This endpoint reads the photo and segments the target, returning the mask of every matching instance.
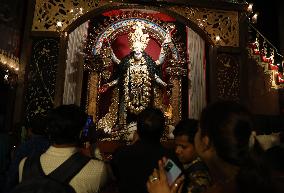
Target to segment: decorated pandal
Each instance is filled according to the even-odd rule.
[[[73,103],[83,106],[93,120],[101,134],[100,141],[127,141],[132,131],[128,129],[128,124],[134,121],[137,114],[147,107],[152,106],[162,109],[167,119],[167,127],[165,131],[164,140],[169,139],[171,128],[181,119],[187,117],[198,118],[202,109],[208,102],[220,99],[228,99],[238,101],[247,100],[243,93],[243,75],[246,64],[242,62],[247,57],[252,57],[264,67],[264,73],[271,73],[271,88],[278,89],[284,82],[282,78],[283,71],[281,62],[275,66],[275,49],[264,50],[268,46],[258,46],[261,36],[255,31],[246,32],[242,27],[249,21],[247,12],[251,12],[249,4],[241,2],[214,2],[214,7],[210,1],[200,4],[178,1],[160,1],[153,3],[143,3],[127,1],[54,1],[36,0],[31,29],[32,49],[30,62],[27,67],[30,75],[38,73],[42,76],[34,76],[26,81],[27,89],[25,100],[26,110],[25,114],[28,118],[39,112],[45,112],[56,105]],[[240,41],[250,33],[255,34],[255,39],[249,42]],[[247,48],[249,56],[243,54],[239,50]],[[260,44],[265,45],[263,40]]]
[[[115,124],[119,123],[119,134],[121,130],[126,129],[126,124],[127,114],[131,114],[136,115],[148,106],[154,105],[156,100],[156,106],[158,105],[157,101],[160,101],[159,91],[162,88],[155,86],[154,82],[158,84],[162,87],[167,87],[167,83],[165,83],[159,75],[161,75],[161,69],[158,69],[162,66],[166,56],[167,44],[171,43],[171,40],[168,29],[173,29],[172,25],[165,27],[168,31],[164,30],[159,26],[156,26],[144,19],[131,18],[126,20],[120,21],[116,25],[116,27],[113,31],[117,30],[122,27],[121,32],[123,34],[128,31],[129,32],[127,36],[129,45],[125,44],[125,46],[130,48],[130,53],[125,56],[121,61],[117,58],[111,46],[109,46],[116,38],[111,36],[107,39],[97,41],[103,42],[94,48],[90,47],[91,51],[89,51],[89,65],[88,69],[95,71],[99,68],[96,65],[104,64],[104,66],[98,69],[106,69],[102,73],[102,77],[100,86],[105,88],[99,88],[99,94],[103,95],[106,90],[110,87],[114,87],[112,93],[114,100],[110,106],[107,114],[98,120],[98,129],[102,129],[107,132],[111,132]],[[161,50],[158,59],[155,61],[144,51],[146,48],[150,40],[147,30],[153,34],[158,33],[161,44]],[[172,44],[171,48],[173,55],[171,58],[175,58],[176,62],[168,66],[167,69],[174,68],[176,64],[182,66],[183,62],[182,60],[178,58],[177,48]],[[113,67],[118,70],[111,71],[107,69],[110,64],[114,62],[116,66]],[[158,27],[159,27],[158,31],[149,31]],[[170,92],[166,92],[166,97],[170,97]],[[108,83],[111,77],[117,77]],[[164,105],[168,108],[170,105],[169,103]],[[118,73],[115,75],[111,74]]]
[[[182,92],[189,92],[182,83],[182,79],[186,79],[188,68],[188,60],[185,47],[187,36],[182,40],[178,40],[178,36],[181,36],[181,31],[178,31],[176,26],[176,19],[156,11],[148,11],[135,9],[132,11],[126,10],[113,11],[102,13],[111,19],[110,21],[105,21],[100,25],[96,25],[97,20],[90,20],[88,24],[89,31],[86,40],[83,41],[85,58],[85,67],[90,72],[87,90],[88,94],[86,106],[88,113],[94,117],[94,122],[97,123],[97,129],[102,130],[110,136],[102,140],[121,140],[128,139],[131,133],[126,126],[131,122],[135,120],[135,116],[148,106],[154,106],[163,110],[167,118],[168,125],[172,125],[182,118],[182,100],[188,100],[188,98],[182,99]],[[204,87],[205,73],[199,68],[201,74],[199,82],[203,84],[200,88]],[[185,33],[187,29],[183,26],[179,26]],[[203,49],[202,45],[198,45],[198,42],[191,42],[201,47],[198,49]],[[199,104],[205,104],[204,96]],[[188,29],[188,34],[195,33]],[[97,26],[101,27],[97,31]]]

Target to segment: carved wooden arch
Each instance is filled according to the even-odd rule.
[[[201,36],[206,41],[219,46],[239,47],[239,38],[240,34],[239,23],[239,15],[242,10],[231,9],[231,10],[225,9],[224,10],[220,4],[220,8],[207,8],[209,5],[198,6],[190,5],[186,3],[178,4],[160,4],[151,5],[127,3],[123,1],[109,1],[99,0],[95,1],[91,0],[60,0],[56,1],[50,0],[36,0],[35,5],[32,29],[33,32],[52,32],[59,31],[70,32],[88,19],[101,13],[106,10],[125,8],[141,8],[155,10],[177,18],[179,22],[183,23],[191,28]],[[61,27],[56,26],[60,22]],[[217,36],[219,40],[217,41]]]
[[[209,44],[211,45],[215,45],[215,44],[205,31],[202,29],[195,23],[189,19],[182,15],[178,14],[175,12],[171,10],[164,8],[156,7],[152,6],[132,5],[122,5],[113,7],[112,5],[104,5],[104,6],[97,8],[91,10],[78,18],[73,22],[67,26],[66,27],[63,31],[64,32],[70,33],[76,29],[79,26],[90,19],[100,15],[105,12],[113,10],[124,9],[147,9],[157,11],[168,15],[174,18],[179,22],[189,27],[193,30]]]
[[[110,23],[115,25],[118,28],[122,27],[118,24],[121,23],[125,23],[130,22],[130,23],[134,20],[138,20],[143,23],[144,22],[148,22],[153,24],[157,27],[145,27],[149,30],[156,31],[156,33],[160,33],[158,31],[162,30],[162,33],[166,33],[165,29],[162,29],[166,26],[162,26],[161,23],[156,23],[157,21],[152,20],[148,17],[142,14],[137,12],[132,14],[127,14],[123,17],[116,20],[110,19]],[[112,98],[108,113],[103,117],[97,118],[93,120],[98,123],[97,128],[112,128],[117,120],[116,114],[118,106],[117,105],[118,97],[116,91],[112,93]],[[91,73],[88,84],[88,96],[86,108],[88,114],[93,115],[98,115],[94,111],[100,99],[99,95],[97,95],[97,85],[99,81],[96,77],[96,73]],[[175,42],[174,51],[171,47],[172,54],[176,56],[177,61],[176,65],[168,66],[170,71],[171,68],[173,70],[168,73],[176,73],[173,69],[182,69],[184,75],[185,77],[186,73],[182,66],[185,62],[185,57],[179,50],[183,47],[179,43],[179,41],[173,37],[173,42]],[[96,38],[94,42],[102,42],[97,39],[100,39],[107,30],[107,34],[111,34],[109,29],[110,27],[106,20],[103,25],[99,25],[103,29],[99,30],[96,30]],[[175,107],[173,115],[175,122],[181,119],[181,105],[175,100],[171,100],[170,104]],[[155,93],[154,106],[159,108],[166,112],[168,106],[163,105],[160,94],[156,89]],[[180,85],[179,81],[175,80],[171,80],[171,83],[177,86],[173,86],[173,89],[175,89],[174,95],[171,95],[171,98],[181,98]],[[162,43],[160,37],[156,37],[159,42]],[[120,125],[125,125],[126,123],[120,121]],[[87,55],[92,55],[92,51],[89,51]],[[95,49],[100,51],[100,45]],[[102,73],[102,76],[107,76],[107,73]],[[105,52],[104,55],[107,61],[109,57],[105,55]],[[130,24],[124,25],[123,26],[130,26]],[[166,36],[161,34],[157,36]],[[105,61],[104,64],[109,62]],[[116,28],[111,30],[117,30]],[[101,69],[100,67],[95,69]],[[119,120],[125,120],[123,118]],[[175,47],[179,47],[178,49]]]
[[[191,8],[190,8],[186,7],[180,12],[183,14],[179,14],[179,10],[178,12],[179,7],[172,7],[162,8],[153,6],[131,5],[126,5],[112,6],[112,4],[108,4],[98,7],[99,8],[94,8],[88,11],[76,19],[68,25],[63,27],[61,32],[66,36],[67,35],[73,32],[76,28],[84,23],[90,19],[100,15],[105,12],[112,10],[123,9],[145,9],[152,10],[167,14],[168,15],[174,17],[177,21],[178,22],[193,29],[198,35],[204,39],[207,44],[211,45],[223,45],[212,40],[212,36],[208,36],[209,32],[201,28],[194,21],[193,17],[187,16],[187,13],[191,11]],[[230,41],[227,41],[229,42],[222,44],[225,46],[238,46],[238,41],[234,40]],[[227,11],[227,13],[232,13],[232,14],[236,20],[237,17],[238,20],[238,14],[233,14],[237,12],[231,11]],[[199,10],[198,9],[198,8],[192,8],[193,9]],[[88,110],[88,114],[93,114],[89,112]],[[238,27],[238,24],[234,25]],[[212,35],[217,35],[213,33]],[[213,12],[215,11],[210,10]],[[95,109],[94,107],[91,108]]]
[[[63,34],[69,34],[73,32],[77,27],[81,25],[90,19],[95,18],[95,17],[100,15],[103,13],[114,9],[107,6],[106,7],[105,9],[100,9],[100,7],[98,12],[96,9],[92,11],[87,13],[83,16],[79,18],[71,24],[64,29]],[[211,40],[204,31],[199,28],[196,24],[180,15],[176,14],[171,11],[164,11],[167,15],[171,15],[173,17],[180,23],[193,29],[199,33],[198,35],[201,36],[200,33],[201,33],[203,38],[208,44],[212,45],[213,43]],[[95,88],[97,88],[97,75],[94,73],[95,74],[91,75],[89,80],[88,87],[88,98],[93,98],[93,99],[97,98],[97,92]],[[88,114],[95,116],[96,114],[97,113],[93,111],[96,109],[96,103],[94,100],[93,102],[88,100],[88,103],[86,107]],[[173,122],[176,122],[181,119],[180,108],[179,111],[173,113],[175,118],[174,117]],[[112,120],[112,122],[117,119],[110,116],[108,116],[104,118],[107,120]],[[119,9],[128,8],[131,6],[119,6],[121,7],[115,7],[115,10]],[[136,9],[142,8],[145,9],[145,7],[141,6],[132,6],[130,7]],[[160,12],[162,11],[155,8],[151,10],[154,10]],[[179,85],[179,81],[178,83],[176,80],[174,85]],[[179,87],[176,87],[177,89],[175,93],[178,93]],[[173,98],[179,98],[182,96],[177,96]],[[167,109],[161,108],[165,111]],[[115,102],[115,100],[113,104],[117,104]],[[117,109],[115,108],[110,108],[113,109]],[[151,9],[149,8],[147,7],[147,9]]]

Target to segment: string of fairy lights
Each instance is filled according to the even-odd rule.
[[[253,11],[253,4],[248,2],[247,7],[247,16],[249,23],[249,40],[248,49],[251,56],[257,61],[259,65],[263,67],[265,75],[266,74],[272,75],[271,76],[272,88],[283,88],[284,86],[284,76],[283,71],[284,59],[283,55],[279,53],[278,49],[255,27],[259,13]]]
[[[16,84],[17,80],[17,75],[20,67],[19,58],[10,53],[7,52],[7,51],[0,49],[0,64],[1,70],[5,71],[4,72],[3,76],[3,80],[2,81],[6,84],[10,84],[8,85],[13,86]]]
[[[253,51],[252,53],[256,56],[260,57],[261,61],[268,64],[268,69],[275,71],[273,75],[276,76],[276,84],[284,84],[284,75],[283,73],[284,57],[279,53],[277,48],[255,27],[258,18],[259,12],[254,12],[252,3],[246,3],[247,6],[246,13],[249,23],[249,33],[250,37],[249,48]],[[11,76],[18,75],[20,66],[19,58],[8,52],[0,49],[0,67],[5,70],[4,77],[4,82],[10,84],[11,80]],[[69,11],[74,14],[74,18],[80,17],[83,13],[83,8],[78,8],[73,10]],[[60,33],[63,26],[63,24],[61,21],[57,21],[56,25],[58,33],[59,31]],[[216,38],[216,43],[221,38],[217,35]]]

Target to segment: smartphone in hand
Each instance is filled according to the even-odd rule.
[[[180,168],[170,159],[168,159],[166,163],[165,162],[165,166],[164,169],[166,170],[166,174],[169,185],[171,186],[175,181],[181,174],[182,173]]]

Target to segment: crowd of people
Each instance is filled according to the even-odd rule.
[[[200,120],[190,119],[181,120],[175,127],[173,132],[175,148],[166,148],[161,142],[161,138],[165,129],[165,116],[161,110],[154,108],[147,108],[137,115],[137,129],[133,143],[119,148],[114,152],[111,160],[98,159],[92,151],[83,145],[80,137],[88,116],[81,108],[75,105],[62,105],[51,110],[46,117],[36,117],[30,126],[30,138],[16,149],[8,170],[1,186],[1,190],[6,193],[33,192],[65,192],[88,193],[106,192],[133,193],[246,193],[262,193],[266,192],[277,193],[284,192],[284,170],[283,166],[284,156],[284,148],[281,144],[265,149],[256,141],[252,147],[251,142],[253,127],[249,111],[238,103],[227,101],[222,101],[207,105],[201,113]],[[173,178],[174,182],[170,183],[168,178]],[[169,159],[171,164],[168,169]],[[174,171],[175,167],[180,169]]]

